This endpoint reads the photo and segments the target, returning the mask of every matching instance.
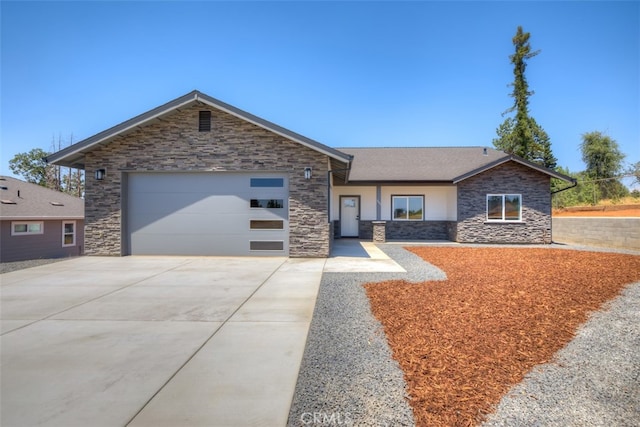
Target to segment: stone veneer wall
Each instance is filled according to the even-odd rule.
[[[511,161],[458,183],[458,222],[455,232],[457,241],[471,243],[551,243],[551,210],[550,177],[544,173],[538,172],[518,163]],[[522,222],[514,223],[490,223],[486,221],[486,194],[522,194]]]
[[[85,253],[91,255],[125,255],[124,242],[126,230],[122,230],[122,195],[126,188],[126,177],[128,172],[182,172],[186,171],[211,172],[237,171],[286,172],[289,176],[289,249],[291,257],[327,257],[330,249],[330,230],[327,213],[327,180],[328,160],[327,156],[245,121],[206,105],[198,103],[136,129],[87,154],[85,161],[87,173],[85,199]],[[212,110],[212,131],[198,132],[199,111]],[[93,172],[100,168],[106,169],[106,178],[102,181],[93,180]],[[305,181],[303,170],[309,166],[313,168],[313,177]]]
[[[386,240],[452,240],[451,229],[455,223],[451,221],[386,221],[385,227],[386,231],[385,236]],[[373,221],[368,221],[364,220],[359,222],[359,239],[374,239],[374,232]]]

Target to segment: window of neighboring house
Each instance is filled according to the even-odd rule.
[[[521,221],[522,217],[522,196],[518,194],[487,194],[487,221],[500,221],[504,222],[509,221]]]
[[[63,238],[62,243],[62,247],[70,246],[74,246],[76,238],[76,221],[69,221],[67,222],[63,222],[62,229]]]
[[[27,221],[23,222],[11,222],[11,236],[29,235],[43,234],[44,230],[44,226],[42,221]]]
[[[421,221],[424,217],[423,213],[424,211],[424,196],[392,196],[392,212],[393,220],[398,220]]]

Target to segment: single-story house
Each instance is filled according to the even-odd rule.
[[[299,257],[327,257],[334,237],[357,237],[365,239],[447,239],[460,242],[551,243],[551,205],[550,180],[553,176],[570,182],[571,178],[494,149],[479,147],[435,148],[332,148],[227,104],[196,90],[48,156],[49,163],[86,169],[85,253],[103,255],[156,254],[179,255],[285,255]]]
[[[84,200],[67,194],[7,176],[0,176],[0,261],[7,262],[46,258],[57,258],[82,255],[83,251],[84,237]]]

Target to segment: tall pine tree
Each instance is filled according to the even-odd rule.
[[[530,33],[524,33],[520,25],[512,40],[515,47],[515,53],[509,57],[514,67],[514,81],[511,85],[513,90],[510,96],[514,98],[514,105],[502,114],[506,115],[515,111],[515,117],[508,117],[496,130],[498,137],[492,141],[496,148],[519,156],[525,159],[552,169],[556,169],[557,161],[552,152],[550,139],[548,135],[528,112],[529,97],[535,93],[529,89],[525,75],[526,61],[537,55],[540,51],[532,51],[529,43]]]

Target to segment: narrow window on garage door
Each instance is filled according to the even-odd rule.
[[[287,203],[288,194],[285,185],[285,179],[280,177],[258,177],[249,179],[253,196],[250,200],[251,216],[249,222],[249,228],[251,236],[249,243],[249,250],[253,252],[284,252],[286,248],[285,242],[287,238],[287,219],[288,214]]]

